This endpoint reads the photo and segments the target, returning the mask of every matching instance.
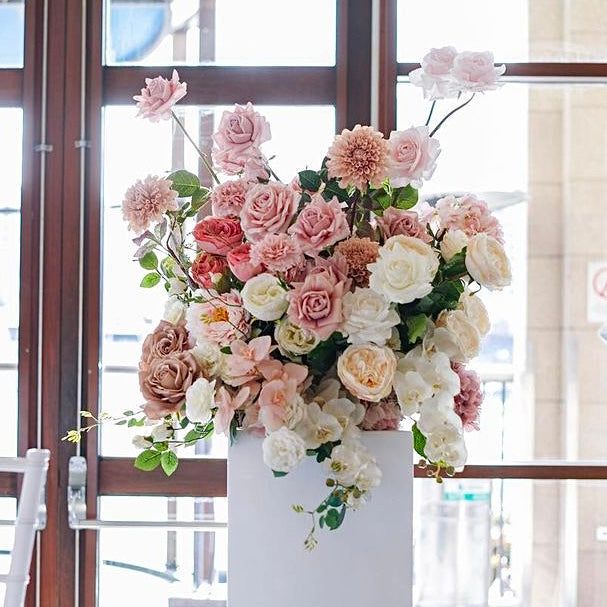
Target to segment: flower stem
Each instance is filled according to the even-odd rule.
[[[432,116],[437,102],[436,98],[435,100],[433,100],[429,113],[429,114],[425,123],[425,126],[428,126],[430,122]]]
[[[448,118],[461,109],[470,103],[475,96],[474,92],[468,100],[451,111],[441,120],[435,128],[431,131],[430,136],[431,138],[435,134]]]
[[[205,167],[217,185],[221,183],[216,173],[212,167],[207,156],[205,155],[186,130],[183,124],[177,116],[173,109],[171,112],[173,119],[196,150],[202,161]]]

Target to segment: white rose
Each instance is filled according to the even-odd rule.
[[[478,233],[470,238],[467,249],[466,258],[466,267],[471,277],[481,285],[491,290],[499,290],[511,284],[511,270],[510,263],[503,247],[496,239],[485,233]]]
[[[187,284],[185,280],[177,277],[173,277],[168,279],[169,286],[169,290],[168,292],[170,296],[179,295],[185,293],[187,288]]]
[[[371,273],[369,286],[375,291],[385,296],[390,302],[403,303],[408,303],[428,295],[432,290],[432,282],[439,266],[439,260],[435,251],[427,244],[418,238],[399,235],[389,238],[379,252],[379,256],[377,261],[367,266]]]
[[[302,356],[310,352],[320,343],[320,339],[311,332],[292,323],[287,317],[276,323],[274,334],[275,339],[281,352],[286,355]]]
[[[470,321],[478,330],[482,337],[488,334],[491,328],[491,324],[487,310],[481,298],[473,294],[466,290],[461,296],[459,302],[459,307]]]
[[[400,323],[400,316],[384,296],[369,288],[363,288],[357,287],[354,292],[348,292],[344,295],[342,311],[344,316],[344,321],[339,331],[348,337],[348,342],[354,344],[369,342],[382,346],[390,339],[393,327]]]
[[[262,445],[263,457],[264,462],[272,471],[287,473],[294,469],[303,459],[306,454],[306,447],[304,442],[300,436],[295,432],[285,427],[283,427],[278,430],[268,435],[264,440]]]
[[[161,442],[165,441],[169,439],[173,436],[174,432],[173,428],[163,423],[155,426],[151,432],[151,436],[155,442]]]
[[[243,302],[244,308],[255,317],[260,320],[267,321],[273,321],[279,319],[285,312],[288,306],[287,295],[278,278],[270,274],[264,273],[256,276],[248,280],[242,290],[241,295]]]
[[[211,420],[212,415],[212,411],[215,407],[215,379],[211,382],[204,378],[198,378],[186,391],[186,415],[189,420],[196,423],[205,423]]]
[[[444,310],[439,316],[437,320],[437,327],[443,327],[448,331],[455,347],[455,354],[451,356],[454,361],[464,363],[478,355],[480,351],[481,337],[479,331],[472,323],[462,310]]]
[[[147,440],[145,436],[141,435],[135,435],[132,439],[132,444],[135,448],[143,450],[148,449],[152,443],[148,440]]]
[[[441,253],[445,261],[449,261],[457,254],[461,252],[468,243],[468,236],[461,230],[456,229],[454,230],[448,230],[444,235],[440,245]]]
[[[332,450],[331,457],[325,461],[325,465],[330,476],[343,486],[348,487],[353,486],[361,470],[361,461],[357,451],[350,446],[343,445],[339,445]]]
[[[316,449],[321,445],[328,442],[334,442],[340,439],[342,435],[342,427],[339,422],[334,416],[322,411],[318,403],[312,402],[307,406],[305,418],[296,426],[296,432],[303,438],[306,448],[311,449]]]
[[[185,320],[185,316],[186,308],[179,298],[175,296],[171,296],[166,302],[164,312],[163,319],[174,324],[179,324]]]
[[[225,364],[225,356],[221,351],[219,347],[216,343],[202,339],[198,339],[196,346],[190,351],[197,361],[205,376],[218,376],[223,373]]]

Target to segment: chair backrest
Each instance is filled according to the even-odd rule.
[[[30,565],[32,556],[38,518],[43,499],[43,495],[50,454],[48,450],[40,449],[29,449],[25,457],[17,458],[0,458],[0,471],[7,472],[14,472],[23,474],[23,481],[18,504],[13,547],[9,572],[7,575],[0,575],[0,583],[6,583],[4,607],[23,607],[29,576]]]

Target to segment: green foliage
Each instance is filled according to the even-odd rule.
[[[144,471],[151,471],[155,469],[160,465],[161,459],[161,453],[157,451],[150,449],[146,449],[139,454],[135,460],[134,465],[137,469]]]
[[[467,273],[465,262],[466,256],[466,247],[462,251],[456,254],[447,262],[446,262],[442,268],[442,274],[444,278],[451,278],[455,277],[460,276]]]
[[[142,268],[148,270],[155,270],[158,265],[158,259],[156,255],[153,251],[148,251],[139,259],[139,263]]]
[[[413,207],[418,201],[418,190],[409,185],[401,188],[395,188],[392,193],[392,205],[398,209],[407,210]]]
[[[346,510],[346,505],[343,505],[340,510],[333,508],[328,509],[325,515],[323,516],[324,520],[324,524],[331,530],[335,530],[339,528],[343,522],[345,518]]]
[[[283,477],[287,475],[287,472],[285,472],[273,470],[274,471],[272,471],[275,478],[279,478]]]
[[[157,272],[152,272],[145,275],[141,281],[140,286],[144,288],[151,288],[160,283],[161,277]]]
[[[428,317],[424,314],[418,314],[406,318],[407,334],[409,343],[413,344],[423,337],[427,329]]]
[[[318,375],[324,375],[329,370],[336,360],[338,353],[337,348],[332,335],[332,337],[325,341],[319,343],[307,356],[307,363],[311,370]]]
[[[322,182],[319,173],[315,171],[311,170],[305,170],[298,173],[300,185],[301,185],[302,189],[307,190],[313,192],[317,192],[320,188]]]
[[[194,195],[200,188],[200,182],[197,176],[185,170],[178,170],[168,176],[168,178],[172,183],[171,188],[176,191],[179,197],[189,197]]]
[[[209,437],[213,434],[214,430],[214,425],[212,421],[205,424],[197,424],[194,429],[190,430],[183,439],[185,444],[189,446],[201,440],[205,439]]]
[[[413,440],[413,446],[416,453],[419,454],[422,458],[426,457],[424,450],[426,445],[426,438],[419,429],[415,423],[412,428]]]
[[[344,189],[339,186],[337,181],[333,179],[326,182],[326,184],[322,194],[325,200],[330,200],[335,196],[341,202],[347,201],[349,197],[348,191]]]
[[[161,465],[163,470],[167,476],[171,476],[174,473],[178,466],[179,462],[177,455],[171,450],[167,450],[162,453],[161,458]]]

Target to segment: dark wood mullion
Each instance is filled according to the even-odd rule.
[[[10,69],[0,68],[0,107],[16,107],[21,106],[22,102],[23,74],[23,69]]]
[[[396,127],[396,84],[397,76],[396,47],[397,43],[396,8],[397,0],[379,0],[379,38],[377,42],[379,46],[377,96],[377,128],[387,136]]]
[[[0,473],[0,497],[16,497],[18,493],[19,475],[15,473],[2,472],[4,473]]]
[[[204,105],[228,105],[250,101],[257,104],[266,104],[331,105],[335,103],[335,75],[336,71],[334,67],[291,67],[179,66],[178,70],[181,80],[188,82],[188,94],[179,104]],[[103,105],[118,104],[133,104],[132,98],[144,84],[144,78],[159,75],[170,77],[173,68],[165,66],[122,66],[118,67],[106,66],[103,70]]]

